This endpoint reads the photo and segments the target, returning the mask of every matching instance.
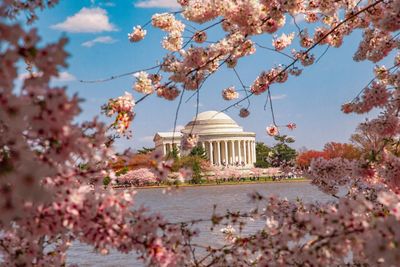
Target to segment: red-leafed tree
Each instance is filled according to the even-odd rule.
[[[308,150],[299,154],[296,159],[296,165],[301,169],[305,170],[309,168],[311,164],[311,161],[314,159],[322,157],[323,158],[327,158],[326,153],[325,153],[321,151],[312,150]]]
[[[351,144],[343,143],[331,142],[326,144],[325,145],[323,150],[323,154],[324,152],[326,158],[330,159],[337,158],[341,158],[351,160],[359,159],[361,155],[361,151]]]

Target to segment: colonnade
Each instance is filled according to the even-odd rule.
[[[171,151],[172,153],[173,148],[176,148],[178,152],[178,155],[180,155],[180,143],[175,143],[175,142],[173,143],[163,143],[163,155],[168,155]]]
[[[203,148],[206,152],[208,156],[209,160],[212,165],[231,165],[235,166],[252,165],[256,160],[255,143],[254,139],[250,140],[246,139],[235,139],[233,140],[211,140],[201,141],[200,143]]]
[[[227,140],[204,140],[199,142],[198,145],[201,145],[206,153],[209,160],[212,165],[223,166],[231,165],[232,166],[239,166],[252,165],[256,162],[255,139],[229,139]],[[168,142],[162,143],[163,155],[167,155],[176,147],[178,151],[178,155],[180,155],[180,144],[177,140],[173,143]]]

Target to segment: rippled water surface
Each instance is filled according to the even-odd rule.
[[[149,208],[153,211],[162,213],[168,220],[176,222],[202,218],[209,218],[212,213],[213,205],[217,204],[217,211],[222,212],[228,209],[231,211],[249,211],[253,206],[249,201],[248,194],[256,191],[264,195],[276,195],[290,199],[300,198],[307,202],[317,201],[324,202],[331,198],[318,190],[307,182],[289,182],[287,183],[275,183],[253,184],[216,186],[193,187],[182,188],[169,194],[163,194],[163,189],[144,189],[138,190],[136,197],[136,205],[143,205]],[[114,251],[106,256],[102,256],[93,252],[91,247],[76,242],[70,249],[68,253],[68,263],[75,263],[81,266],[100,266],[104,267],[119,266],[143,266],[136,259],[136,254],[122,254]],[[201,232],[200,237],[195,241],[203,244],[211,244],[215,245],[223,242],[222,236],[219,231],[209,231],[210,223],[204,223],[197,227]],[[247,233],[257,227],[257,223],[248,224]]]

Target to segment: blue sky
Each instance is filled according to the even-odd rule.
[[[83,111],[78,120],[85,120],[97,115],[106,120],[100,113],[100,106],[110,98],[120,96],[126,91],[133,93],[136,100],[140,95],[132,90],[134,78],[130,76],[102,83],[86,84],[77,80],[99,79],[152,66],[167,52],[159,45],[164,33],[157,29],[149,28],[146,38],[141,43],[129,43],[127,36],[133,26],[143,24],[148,21],[153,13],[171,11],[176,5],[173,0],[153,0],[133,1],[129,0],[109,1],[69,1],[63,0],[55,8],[39,13],[39,20],[33,25],[38,27],[44,43],[56,40],[63,35],[70,39],[66,49],[71,55],[68,69],[62,70],[62,76],[54,83],[68,86],[68,92],[72,94],[78,92],[85,101],[82,105]],[[297,129],[289,134],[296,138],[295,148],[321,149],[325,143],[331,141],[346,142],[357,125],[365,116],[342,114],[339,106],[354,97],[368,82],[372,77],[372,64],[368,62],[355,63],[352,57],[358,46],[362,34],[358,32],[345,39],[343,46],[338,49],[330,48],[317,64],[303,70],[303,74],[298,77],[290,77],[288,83],[272,85],[273,103],[278,124],[297,123]],[[165,101],[154,95],[148,98],[136,107],[136,117],[133,123],[133,140],[118,140],[117,149],[130,147],[134,149],[153,146],[152,137],[156,131],[171,131],[178,101]],[[206,82],[200,93],[200,111],[213,110],[221,110],[231,104],[221,98],[221,90],[232,85],[240,89],[240,84],[232,71],[224,68]],[[247,131],[254,131],[257,135],[257,140],[273,145],[273,139],[265,135],[265,127],[272,123],[269,108],[264,110],[265,95],[251,97],[250,116],[244,120],[238,116],[239,108],[232,108],[227,113]],[[260,49],[256,54],[241,61],[237,69],[245,84],[250,85],[260,72],[280,63],[289,63],[287,58],[274,52]],[[177,125],[184,125],[196,114],[195,98],[182,105]],[[271,36],[264,36],[254,39],[259,43],[271,48]],[[212,29],[209,34],[209,40],[215,40],[222,35],[221,29]],[[288,19],[287,27],[284,32],[289,33],[295,31],[293,23]],[[321,47],[314,51],[317,58],[326,48]],[[306,24],[300,21],[300,26]]]

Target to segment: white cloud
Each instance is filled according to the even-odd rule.
[[[63,82],[67,82],[76,81],[76,77],[68,72],[64,71],[66,72],[60,72],[58,77],[53,77],[52,80],[54,82],[59,82],[57,83]],[[27,72],[24,73],[20,73],[18,76],[18,80],[24,80],[32,76]],[[40,72],[38,73],[33,73],[33,76],[39,77],[43,75],[44,74]]]
[[[98,43],[109,44],[116,43],[114,42],[118,41],[109,36],[100,36],[96,38],[82,43],[82,46],[89,47],[91,47]]]
[[[277,95],[271,96],[271,99],[274,100],[279,100],[283,99],[287,97],[287,95],[283,94],[281,95]]]
[[[67,82],[76,81],[76,77],[68,72],[60,72],[58,77],[54,78],[53,79],[54,82]]]
[[[177,1],[175,0],[143,0],[145,1],[141,1],[134,3],[135,7],[144,8],[163,8],[174,9],[182,7],[177,3]]]
[[[112,31],[116,30],[115,26],[109,22],[107,11],[101,8],[98,7],[94,8],[83,8],[77,13],[72,16],[68,17],[65,21],[51,26],[51,28],[68,32],[77,33],[96,33],[106,31]]]

